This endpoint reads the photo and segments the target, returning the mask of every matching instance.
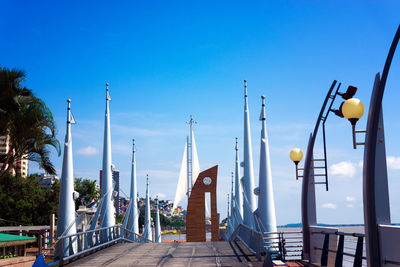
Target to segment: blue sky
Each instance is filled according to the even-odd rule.
[[[65,133],[66,99],[72,98],[72,110],[77,122],[73,127],[75,176],[98,180],[98,172],[101,167],[106,82],[110,82],[113,162],[121,172],[121,189],[129,195],[131,148],[131,138],[137,139],[137,160],[139,194],[144,196],[145,174],[149,174],[152,193],[172,200],[175,191],[185,139],[189,129],[185,123],[191,113],[198,122],[195,131],[201,170],[219,164],[218,207],[222,219],[226,214],[226,195],[230,190],[230,176],[234,162],[234,137],[243,137],[243,79],[248,80],[255,177],[258,185],[258,165],[261,124],[258,120],[262,93],[266,96],[267,120],[278,225],[300,221],[300,182],[295,180],[294,167],[288,157],[290,149],[296,146],[304,150],[324,97],[333,79],[342,82],[345,89],[350,84],[359,87],[357,95],[368,109],[374,75],[382,69],[391,41],[399,23],[400,2],[396,1],[253,1],[128,1],[111,4],[107,1],[1,1],[0,65],[24,69],[28,75],[26,85],[45,101],[52,111],[58,127],[58,139],[63,140]],[[322,223],[363,223],[361,165],[363,149],[352,150],[350,124],[346,121],[332,116],[327,123],[328,159],[330,170],[330,191],[326,192],[322,187],[317,189],[318,221]],[[384,108],[389,166],[392,220],[400,222],[400,145],[396,137],[399,131],[398,108],[400,77],[400,58],[398,52],[394,59],[385,94]],[[53,159],[60,174],[62,159],[53,154]],[[365,128],[365,116],[358,124],[359,129]],[[321,153],[321,145],[317,144],[315,154]],[[31,170],[41,172],[32,163]]]

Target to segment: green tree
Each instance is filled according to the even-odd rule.
[[[94,197],[95,201],[99,200],[100,196],[100,193],[96,186],[96,182],[92,180],[80,178],[75,178],[74,185],[74,190],[78,192],[80,197],[76,200],[75,205],[77,210],[78,209],[80,204],[81,205],[88,205]]]
[[[52,188],[42,188],[39,184],[39,177],[36,175],[30,175],[25,179],[18,175],[14,176],[8,173],[0,176],[0,226],[9,225],[48,225],[50,214],[54,213],[57,215],[59,196],[59,183],[54,184]]]
[[[22,86],[22,82],[25,80],[26,76],[25,72],[20,70],[12,70],[2,67],[0,71],[0,135],[9,135],[11,142],[10,149],[7,154],[0,155],[0,160],[3,164],[0,170],[0,176],[13,169],[18,173],[20,171],[17,167],[18,160],[25,158],[38,163],[40,167],[50,174],[57,174],[50,159],[50,147],[54,147],[60,156],[61,151],[59,141],[55,138],[56,128],[51,112],[42,100],[34,96],[31,90]]]

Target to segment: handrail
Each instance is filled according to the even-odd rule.
[[[152,241],[141,236],[135,233],[130,230],[125,228],[118,224],[112,226],[99,228],[92,230],[88,230],[84,232],[80,232],[59,237],[57,241],[58,243],[58,255],[60,258],[61,265],[66,261],[67,261],[85,253],[122,241],[142,243],[147,243]],[[101,237],[103,234],[105,238]],[[62,242],[58,241],[65,240]]]
[[[110,228],[121,227],[121,225],[117,224],[119,225],[108,226],[110,227],[97,228],[93,230],[88,230],[83,232],[79,232],[72,234],[67,235],[58,237],[56,242],[58,242],[58,240],[59,240],[71,237],[80,235],[94,232],[105,230]],[[126,228],[125,230],[127,230]]]
[[[243,224],[239,224],[235,230],[231,235],[229,239],[229,241],[233,241],[235,238],[239,238],[246,247],[251,251],[255,252],[256,256],[258,260],[261,260],[261,252],[263,252],[262,240],[262,236],[260,232],[257,232],[247,226]],[[245,231],[248,233],[243,233]]]
[[[339,267],[343,266],[344,256],[346,256],[354,258],[353,267],[362,267],[362,261],[367,259],[363,254],[364,240],[365,234],[361,233],[352,233],[336,231],[326,231],[328,230],[314,231],[312,229],[311,234],[317,234],[324,235],[323,247],[315,246],[312,248],[315,250],[321,250],[321,265],[325,267],[328,262],[328,253],[330,252],[336,254],[335,259],[335,266]],[[345,236],[357,238],[356,246],[353,253],[351,253],[344,251],[345,245],[344,247],[345,241]],[[334,235],[339,237],[337,245],[334,249],[330,248],[330,240],[330,235]]]
[[[265,234],[275,234],[279,233],[290,234],[299,234],[303,232],[301,231],[278,231],[276,232],[262,232]]]
[[[341,235],[347,236],[360,237],[365,237],[365,234],[363,233],[352,233],[336,231],[327,231],[323,230],[321,231],[311,231],[312,234],[324,234]]]

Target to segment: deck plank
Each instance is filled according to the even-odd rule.
[[[262,262],[251,262],[251,255],[242,255],[246,252],[238,248],[237,244],[228,242],[186,242],[182,243],[146,243],[142,244],[132,243],[123,243],[112,246],[77,260],[67,265],[72,267],[77,266],[85,266],[89,267],[100,266],[165,266],[171,267],[178,266],[190,266],[194,267],[198,266],[202,267],[213,266],[262,266]]]

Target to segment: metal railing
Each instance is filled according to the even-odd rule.
[[[129,242],[142,243],[148,243],[152,242],[152,241],[141,236],[127,229],[123,229],[123,239]]]
[[[360,233],[351,233],[335,231],[312,231],[311,234],[316,234],[324,236],[323,245],[322,247],[314,247],[313,249],[321,251],[321,261],[320,259],[321,266],[327,266],[328,262],[328,256],[330,252],[335,254],[335,267],[347,266],[351,266],[356,267],[366,266],[365,245],[364,239],[366,234]],[[329,240],[331,235],[338,236],[337,248],[333,249],[329,247],[330,243]]]
[[[258,260],[261,260],[261,255],[263,251],[264,253],[263,247],[263,243],[262,234],[253,230],[245,225],[241,224],[239,224],[230,236],[229,241],[233,241],[237,237],[251,252],[255,254]]]
[[[273,255],[275,251],[279,258],[284,261],[289,260],[302,260],[302,254],[303,244],[302,240],[303,236],[302,235],[302,231],[279,231],[277,232],[263,232],[263,241],[264,249],[269,251]]]
[[[129,230],[124,228],[120,225],[116,225],[108,227],[95,229],[59,237],[56,242],[57,249],[61,264],[74,258],[78,257],[83,254],[120,242],[124,241],[129,242],[144,243],[153,242]]]

